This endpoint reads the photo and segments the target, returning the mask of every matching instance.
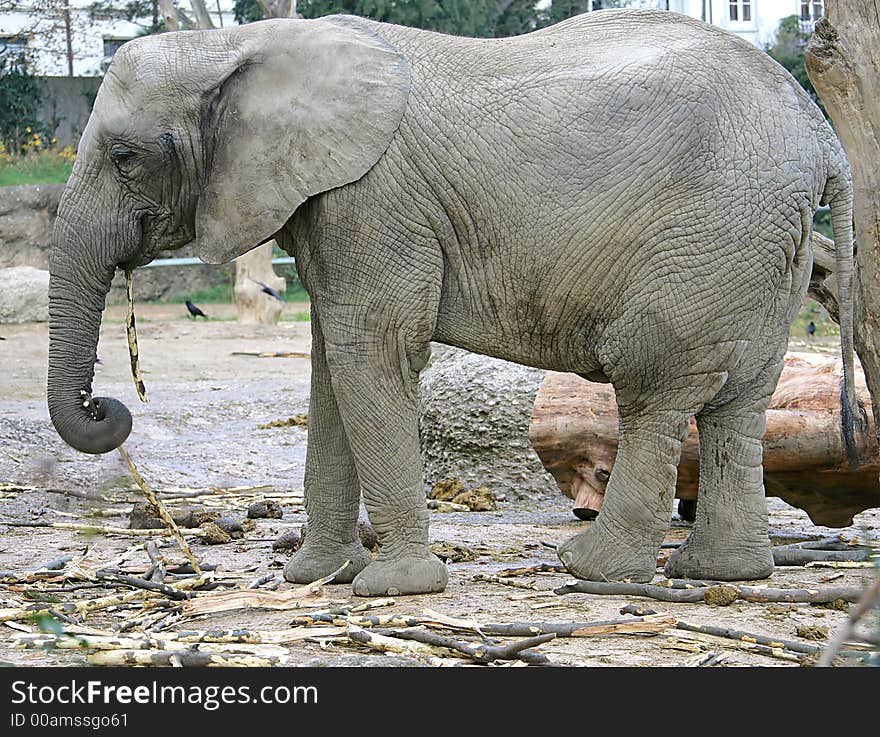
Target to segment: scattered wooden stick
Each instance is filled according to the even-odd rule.
[[[23,527],[44,528],[65,529],[90,534],[106,534],[141,537],[153,537],[174,536],[173,531],[159,528],[153,529],[135,529],[107,526],[73,523],[25,521],[0,521],[0,523],[9,527]],[[178,531],[185,535],[201,535],[204,531],[200,528],[183,528]]]
[[[531,575],[541,573],[567,573],[567,570],[563,564],[557,564],[541,563],[535,565],[517,568],[507,568],[494,572],[497,577],[511,577]]]
[[[552,634],[558,637],[574,638],[621,634],[657,634],[675,627],[677,620],[673,616],[666,614],[654,614],[648,616],[618,620],[578,623],[543,623],[519,622],[506,624],[498,623],[480,624],[480,632],[485,635],[502,636],[516,636],[523,637]]]
[[[851,636],[859,620],[874,607],[880,597],[880,575],[878,575],[867,589],[866,588],[857,601],[857,605],[849,615],[844,624],[823,652],[818,663],[818,667],[827,667],[831,666],[835,657],[841,649],[843,645]]]
[[[351,561],[347,561],[341,567],[332,573],[312,583],[283,592],[251,589],[240,589],[210,594],[201,598],[188,600],[184,607],[184,612],[187,616],[228,611],[237,609],[260,608],[278,610],[301,608],[306,601],[310,601],[312,605],[325,602],[326,598],[321,596],[324,584],[331,582],[337,575],[349,565]]]
[[[65,615],[83,615],[115,606],[127,604],[138,600],[154,592],[139,589],[135,591],[92,599],[87,599],[62,605]],[[13,621],[44,616],[53,616],[53,608],[40,603],[16,608],[0,609],[0,622]],[[172,585],[176,590],[193,590],[205,585],[213,579],[212,574],[205,574],[195,578],[184,579]]]
[[[519,659],[524,652],[556,638],[556,633],[551,633],[530,637],[504,645],[498,645],[485,642],[475,642],[442,636],[432,632],[415,629],[404,630],[389,630],[378,633],[401,639],[410,640],[442,648],[461,655],[480,663],[488,663],[498,660],[510,660]],[[545,664],[549,662],[545,656],[536,653],[530,655],[540,655],[538,662]]]
[[[802,654],[813,654],[821,650],[818,646],[777,638],[769,637],[753,633],[708,625],[695,625],[679,620],[676,625],[676,629],[710,635],[721,638],[740,641],[752,644],[757,644],[776,649],[783,649]]]
[[[216,652],[205,652],[189,650],[111,650],[97,652],[87,655],[89,665],[102,666],[171,666],[174,658],[182,667],[270,667],[282,663],[282,656],[261,657],[245,654],[228,654]]]
[[[157,510],[160,517],[171,531],[181,550],[192,566],[195,573],[199,575],[203,572],[175,522],[159,498],[152,491],[141,476],[124,446],[120,446],[118,450],[129,469],[135,481],[149,501]]]
[[[94,575],[100,580],[116,581],[121,584],[149,591],[159,592],[172,599],[179,600],[184,600],[192,598],[193,594],[176,589],[172,586],[130,576],[114,573],[108,573],[99,571]]]
[[[347,634],[351,641],[377,651],[405,655],[437,667],[457,666],[461,663],[461,659],[456,657],[454,652],[448,649],[409,640],[404,640],[383,635],[352,626],[348,629]]]
[[[473,580],[503,585],[523,589],[535,590],[537,585],[533,582],[525,582],[512,579],[506,579],[496,575],[480,574],[473,575]]]
[[[427,502],[427,508],[435,510],[439,512],[471,512],[470,508],[464,505],[448,501],[429,499]]]
[[[704,601],[707,593],[720,590],[732,590],[736,597],[727,602],[739,599],[746,601],[764,603],[779,602],[802,603],[826,603],[841,599],[852,602],[858,601],[862,592],[861,588],[854,586],[830,586],[813,589],[783,589],[727,584],[689,589],[671,589],[665,586],[642,584],[607,582],[577,581],[554,589],[555,594],[584,593],[598,595],[641,596],[662,601],[678,603],[695,603]]]
[[[155,541],[151,540],[145,544],[145,550],[151,562],[150,568],[144,573],[144,578],[159,583],[163,583],[167,574],[167,572],[164,559],[159,552]]]
[[[818,562],[862,562],[869,561],[872,557],[870,549],[848,550],[824,550],[789,548],[773,548],[774,565],[779,566],[800,566]]]

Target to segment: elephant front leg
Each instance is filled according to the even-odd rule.
[[[312,366],[308,440],[305,479],[305,502],[308,519],[308,529],[303,545],[284,567],[284,577],[288,582],[309,583],[330,574],[349,560],[348,566],[333,580],[339,583],[349,583],[372,559],[358,540],[356,533],[360,494],[357,472],[336,402],[327,361],[323,336],[317,314],[312,309]]]
[[[621,413],[621,441],[601,510],[589,529],[566,541],[558,550],[560,558],[570,572],[577,577],[595,581],[628,579],[634,582],[650,582],[656,571],[656,556],[669,524],[682,439],[686,431],[688,413],[667,411],[626,417]]]
[[[383,345],[372,345],[371,341],[328,350],[334,386],[369,517],[381,546],[379,556],[354,578],[353,593],[359,596],[401,595],[440,592],[446,588],[447,574],[444,564],[430,552],[428,541],[428,515],[424,490],[418,431],[417,388],[418,373],[411,366],[405,351],[396,338]]]

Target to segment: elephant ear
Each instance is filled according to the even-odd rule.
[[[405,111],[411,78],[408,63],[399,52],[366,27],[323,20],[277,20],[252,24],[228,32],[235,59],[226,77],[204,98],[201,122],[205,159],[205,178],[195,217],[197,253],[207,263],[225,263],[271,238],[308,197],[355,181],[364,176],[386,151]]]

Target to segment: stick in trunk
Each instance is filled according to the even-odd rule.
[[[126,322],[126,329],[131,371],[137,393],[142,402],[147,403],[148,399],[139,364],[139,353],[137,339],[133,293],[132,274],[131,270],[126,270],[125,274],[128,303],[128,310]]]
[[[158,511],[159,515],[169,528],[180,548],[192,566],[195,573],[200,576],[202,572],[196,559],[173,519],[161,501],[152,491],[141,476],[125,448],[121,445],[118,450],[129,469],[134,479],[149,501]]]

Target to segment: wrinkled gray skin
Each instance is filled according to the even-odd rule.
[[[106,452],[125,440],[132,420],[116,400],[99,399],[94,413],[81,405],[91,386],[100,315],[115,267],[140,265],[193,239],[206,262],[227,261],[274,235],[293,256],[312,301],[313,365],[306,489],[309,537],[284,570],[288,581],[309,582],[352,560],[338,580],[351,580],[358,596],[441,591],[447,580],[445,568],[430,552],[419,448],[416,388],[432,340],[522,363],[614,383],[619,405],[621,443],[598,520],[559,549],[570,572],[582,578],[649,580],[670,515],[679,452],[689,416],[696,415],[701,438],[701,482],[694,534],[667,566],[668,575],[714,579],[758,579],[772,572],[762,480],[761,443],[766,408],[781,369],[787,331],[804,296],[811,269],[810,218],[821,200],[831,202],[839,253],[844,354],[851,368],[851,187],[844,153],[822,116],[787,73],[752,45],[701,23],[663,12],[611,11],[589,14],[527,36],[503,40],[463,39],[343,17],[314,21],[276,20],[216,31],[167,34],[132,41],[117,54],[99,95],[59,212],[52,266],[49,401],[52,419],[64,440],[85,452]],[[354,535],[360,494],[383,547],[371,563]]]

